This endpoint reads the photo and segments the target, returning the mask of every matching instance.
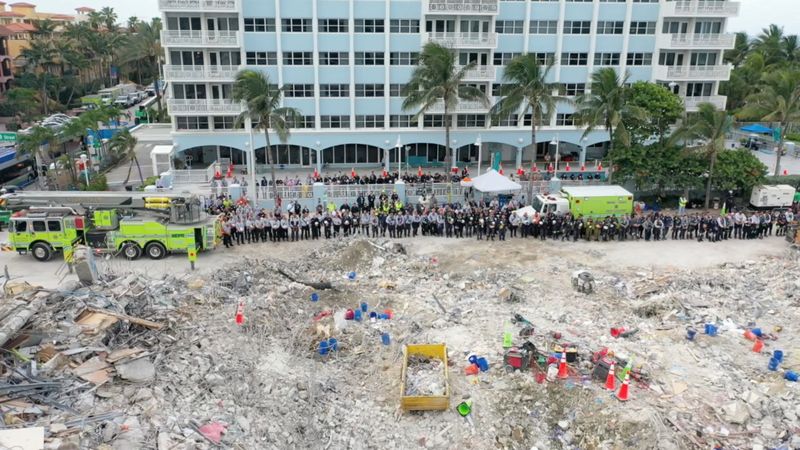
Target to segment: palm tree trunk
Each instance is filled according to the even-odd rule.
[[[713,173],[715,166],[717,155],[717,150],[716,148],[712,150],[710,158],[709,170],[706,188],[705,199],[705,207],[707,210],[710,206],[711,190]]]
[[[614,169],[612,157],[611,157],[613,150],[614,146],[613,137],[613,126],[609,124],[608,126],[609,134],[609,140],[608,163],[608,175],[607,180],[609,184],[613,181],[613,173]]]
[[[45,116],[49,115],[48,94],[47,95],[46,69],[42,74],[42,94],[43,112]]]
[[[141,168],[137,157],[135,153],[136,152],[134,152],[132,157],[134,162],[135,162],[142,187],[144,184],[144,180]]]
[[[444,100],[444,110],[445,132],[445,146],[446,150],[445,159],[445,165],[450,164],[452,169],[452,161],[450,143],[450,118],[447,106],[446,99],[442,99]]]
[[[531,165],[534,166],[536,162],[537,157],[538,147],[536,141],[536,124],[535,117],[532,113],[531,129],[532,145],[531,143],[533,156],[531,158]]]
[[[777,151],[775,169],[774,176],[780,176],[781,160],[782,155],[784,146],[785,136],[787,132],[787,124],[781,124],[781,131],[780,140]]]
[[[133,164],[133,160],[132,158],[129,164],[129,168],[125,179],[123,183],[123,186],[127,185],[128,181],[129,181],[132,170]]]
[[[269,130],[266,126],[264,129],[266,140],[266,145],[265,149],[266,159],[268,165],[270,169],[272,186],[273,194],[273,201],[275,202],[275,206],[277,206],[278,192],[276,182],[276,177],[274,164],[272,160],[271,153],[271,147],[269,135]],[[255,149],[253,149],[253,169],[255,172]],[[255,186],[252,187],[255,189]]]

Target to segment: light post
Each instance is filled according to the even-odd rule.
[[[84,172],[85,176],[87,189],[88,189],[89,183],[89,177],[87,159],[88,159],[86,154],[80,154],[80,159],[84,168]]]
[[[478,147],[478,176],[481,175],[482,155],[482,139],[480,134],[479,134],[474,144]]]
[[[405,152],[406,166],[406,173],[408,173],[409,169],[409,160],[408,158],[409,152],[411,148],[408,144],[404,148]]]
[[[583,137],[581,140],[581,146],[582,150],[580,156],[580,165],[582,168],[585,164],[586,154],[588,141],[588,137]]]
[[[558,133],[555,138],[551,140],[550,145],[554,145],[555,147],[555,161],[553,178],[555,178],[557,174],[558,170],[559,152],[559,138]]]
[[[452,139],[451,143],[452,143],[451,147],[453,152],[452,156],[451,167],[451,171],[450,169],[451,175],[457,167],[457,148],[458,140],[456,139]]]
[[[399,175],[402,170],[401,149],[402,147],[400,135],[399,136],[398,134],[397,139],[395,146],[396,150],[397,157],[398,177]]]
[[[387,140],[385,140],[384,155],[384,171],[388,174],[390,170],[390,153],[389,146],[390,142],[387,138]]]
[[[518,144],[519,144],[517,153],[517,157],[515,162],[516,166],[515,170],[519,170],[522,166],[523,162],[524,150],[523,144],[524,140],[523,138],[518,138]]]
[[[245,146],[250,148],[247,156],[249,161],[252,168],[248,170],[249,178],[248,182],[253,190],[253,199],[256,203],[258,198],[257,196],[255,186],[255,175],[256,169],[255,154],[254,139],[252,123],[251,121],[249,129],[249,142]],[[271,151],[265,145],[265,152]]]
[[[322,176],[321,172],[322,166],[321,143],[318,139],[315,143],[316,157],[316,169],[320,177],[321,176]]]

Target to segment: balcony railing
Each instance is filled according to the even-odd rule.
[[[427,6],[426,11],[431,14],[447,13],[468,14],[496,14],[498,11],[498,0],[427,0]]]
[[[727,96],[706,96],[702,97],[684,97],[684,103],[687,111],[697,111],[700,104],[705,103],[711,103],[718,109],[724,110],[726,108]]]
[[[237,114],[243,112],[243,104],[227,99],[171,99],[167,101],[169,112],[172,114],[176,113],[191,114]]]
[[[487,113],[490,107],[490,103],[485,104],[479,101],[459,101],[454,110],[449,112],[480,112]],[[442,101],[438,101],[430,108],[428,112],[433,113],[444,113],[444,104]]]
[[[209,65],[205,66],[192,66],[170,65],[164,65],[164,76],[167,81],[203,81],[207,80],[214,81],[233,81],[241,66],[233,66],[223,65],[213,66]]]
[[[238,10],[238,0],[159,0],[159,8],[163,11],[197,11],[212,12],[216,11],[225,12],[233,12]]]
[[[732,68],[730,65],[719,65],[715,66],[676,66],[668,67],[666,74],[666,79],[671,80],[725,80],[729,79]]]
[[[490,81],[495,79],[495,66],[475,66],[466,72],[464,79],[467,80],[490,80]]]
[[[462,33],[428,33],[429,40],[451,48],[493,48],[496,44],[496,37],[495,33],[478,34]]]
[[[676,16],[685,17],[702,16],[731,17],[738,14],[740,7],[740,3],[736,2],[719,0],[678,0],[680,1],[668,2],[664,5],[665,16]]]
[[[730,33],[716,34],[696,34],[673,34],[669,35],[668,47],[673,48],[691,48],[714,49],[728,49],[733,48],[735,41],[735,35]]]
[[[165,46],[198,46],[227,47],[238,47],[240,43],[239,31],[211,31],[189,30],[163,30],[161,37],[161,43]]]

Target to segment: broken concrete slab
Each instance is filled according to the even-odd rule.
[[[155,367],[152,362],[150,362],[148,358],[142,358],[115,364],[114,367],[119,377],[128,381],[135,382],[147,382],[152,380],[155,376]]]

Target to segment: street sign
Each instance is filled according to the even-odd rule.
[[[17,139],[17,133],[13,132],[0,132],[0,143],[15,143]]]

